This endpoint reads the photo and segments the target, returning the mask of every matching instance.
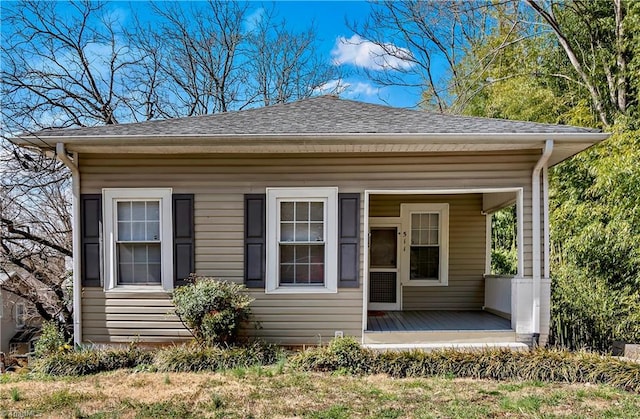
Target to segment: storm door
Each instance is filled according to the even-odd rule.
[[[369,261],[369,310],[400,310],[400,293],[399,274],[398,270],[399,264],[399,251],[398,247],[400,226],[399,224],[386,224],[388,225],[371,226],[370,230]]]

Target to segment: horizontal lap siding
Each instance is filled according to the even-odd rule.
[[[239,282],[243,280],[243,195],[247,193],[264,193],[266,187],[306,187],[337,186],[341,192],[362,192],[366,189],[403,189],[508,187],[521,186],[525,188],[525,200],[529,191],[531,167],[538,157],[532,153],[508,152],[504,154],[486,154],[465,155],[452,153],[399,155],[352,154],[318,155],[257,155],[247,158],[237,155],[155,155],[145,156],[129,154],[113,155],[80,155],[81,193],[98,193],[105,187],[172,187],[174,193],[195,193],[196,270],[198,274]],[[284,344],[312,344],[329,337],[337,330],[357,336],[361,335],[362,303],[362,288],[345,290],[341,289],[338,294],[306,295],[266,295],[262,292],[251,291],[256,299],[252,306],[261,326],[250,333]],[[94,336],[111,337],[113,332],[126,330],[108,322],[120,322],[123,317],[110,317],[115,311],[106,313],[107,323],[84,323],[85,341]],[[135,304],[131,304],[131,331],[155,321],[135,311]],[[94,293],[92,298],[83,297],[83,311],[89,314],[90,306],[106,298]],[[161,333],[181,335],[170,328],[157,328]],[[112,298],[108,295],[103,305],[112,306]],[[120,304],[127,305],[127,299],[116,299]],[[524,260],[528,270],[531,260]],[[335,306],[343,311],[334,311]],[[524,210],[530,214],[530,207]]]
[[[157,342],[166,342],[188,340],[191,336],[173,312],[174,309],[168,294],[161,292],[143,293],[105,292],[99,288],[85,288],[82,293],[82,314],[83,342],[106,343],[112,343],[136,341]]]
[[[373,195],[370,200],[371,216],[400,217],[400,203],[449,203],[449,277],[447,286],[412,286],[402,287],[402,306],[404,310],[455,310],[480,309],[484,303],[484,282],[486,217],[481,214],[482,206],[482,194],[470,194],[468,195],[439,195],[435,196],[415,195]]]

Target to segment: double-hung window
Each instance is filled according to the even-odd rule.
[[[268,188],[267,193],[267,270],[266,291],[277,293],[337,292],[337,188]]]
[[[403,285],[448,285],[448,227],[449,211],[448,204],[428,204],[401,204],[401,215],[404,233],[403,270]]]
[[[106,271],[105,289],[117,288],[131,288],[147,289],[162,288],[170,291],[173,281],[172,274],[171,189],[104,189],[105,215],[105,234]]]

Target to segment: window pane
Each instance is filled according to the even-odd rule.
[[[411,229],[411,244],[416,244],[414,245],[420,244],[420,230]]]
[[[303,264],[301,265],[296,265],[295,279],[295,283],[298,284],[305,284],[309,283],[309,265]]]
[[[313,221],[324,221],[324,203],[322,202],[311,202],[310,205],[310,220]]]
[[[310,226],[310,241],[324,241],[324,233],[323,224],[321,223],[311,223]]]
[[[296,202],[296,221],[308,221],[309,219],[309,203],[307,202]]]
[[[280,240],[284,242],[293,242],[294,240],[294,224],[290,223],[284,223],[282,224],[281,225],[281,231]]]
[[[141,263],[146,264],[148,260],[147,253],[147,245],[143,244],[138,244],[136,245],[130,245],[133,249],[133,262],[136,263]]]
[[[131,239],[131,223],[129,222],[118,222],[118,238],[116,238],[120,241],[130,241]]]
[[[438,230],[430,230],[430,235],[429,244],[436,245],[440,244],[439,243],[438,238]]]
[[[312,246],[309,246],[310,250],[310,262],[316,264],[320,263],[324,263],[324,246],[316,245]]]
[[[295,246],[291,246],[288,245],[284,246],[280,246],[280,255],[281,263],[292,264],[295,262]]]
[[[314,265],[310,265],[310,277],[309,279],[311,284],[323,284],[324,282],[324,264],[312,264]]]
[[[157,201],[150,201],[152,202],[147,202],[146,215],[146,219],[152,221],[159,221],[160,218],[159,213],[159,202]]]
[[[160,263],[161,259],[161,248],[160,244],[154,245],[149,244],[151,245],[147,245],[148,251],[148,259],[149,263]]]
[[[414,229],[420,229],[420,214],[411,214],[411,228]]]
[[[160,223],[155,221],[150,221],[152,222],[147,222],[147,226],[146,239],[149,240],[159,240],[160,238]]]
[[[148,266],[148,283],[160,283],[161,281],[161,264],[159,263],[150,263]]]
[[[418,247],[412,246],[410,250],[410,279],[414,280],[427,279],[438,279],[439,275],[439,247]]]
[[[310,246],[295,246],[296,258],[295,260],[296,264],[306,264],[310,262]]]
[[[281,221],[293,221],[294,219],[294,203],[292,202],[282,202],[281,205]]]
[[[146,234],[146,223],[144,222],[132,222],[131,225],[131,240],[136,241],[143,241],[147,239]]]
[[[117,220],[120,221],[126,221],[131,220],[131,203],[129,202],[118,202],[117,205]]]
[[[293,284],[294,282],[294,265],[287,265],[281,264],[280,267],[280,283],[283,284]]]
[[[430,228],[434,229],[438,229],[439,227],[439,214],[430,214]]]
[[[144,221],[146,218],[146,203],[144,202],[133,202],[131,203],[132,209],[132,220],[137,221]]]
[[[309,241],[309,225],[306,223],[296,223],[295,226],[295,241],[298,242],[305,242]]]
[[[118,260],[122,263],[133,263],[133,245],[125,244],[119,244],[118,247]]]

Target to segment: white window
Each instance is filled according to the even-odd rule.
[[[169,291],[173,288],[171,202],[172,189],[166,188],[149,189],[104,189],[105,261],[105,289],[163,289]]]
[[[401,214],[404,240],[403,247],[403,270],[402,283],[406,286],[443,286],[448,284],[448,249],[449,209],[448,204],[401,204]]]
[[[15,324],[17,328],[21,328],[25,326],[26,308],[25,304],[20,302],[15,304],[14,308],[15,312],[14,314]]]
[[[300,293],[337,292],[337,236],[338,232],[337,217],[337,188],[267,188],[267,233],[266,292],[275,293]]]

